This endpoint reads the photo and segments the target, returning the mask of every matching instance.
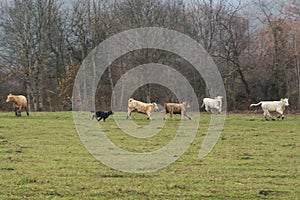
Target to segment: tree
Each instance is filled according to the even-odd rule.
[[[242,8],[241,4],[233,5],[226,1],[201,0],[195,0],[191,11],[191,15],[193,20],[194,33],[197,39],[211,56],[213,56],[223,74],[224,81],[227,91],[227,95],[229,102],[229,109],[237,109],[235,102],[242,101],[241,96],[246,99],[246,103],[249,101],[250,91],[248,83],[244,72],[245,68],[241,60],[242,55],[247,46],[249,40],[248,35],[249,25],[248,20],[240,16],[239,12]]]
[[[292,55],[292,64],[294,67],[294,71],[290,74],[293,76],[294,74],[295,78],[295,84],[296,82],[295,90],[297,94],[296,98],[298,103],[297,104],[299,110],[300,108],[300,33],[300,19],[300,5],[299,1],[294,0],[292,1],[291,1],[290,5],[286,6],[286,14],[291,17],[290,18],[289,22],[290,28],[290,34],[291,48],[290,55]]]
[[[7,36],[3,42],[4,48],[8,51],[1,54],[1,58],[8,58],[12,65],[15,65],[23,68],[25,89],[29,103],[29,108],[32,104],[34,111],[43,110],[44,106],[44,91],[45,87],[44,80],[50,73],[52,71],[53,63],[59,64],[59,67],[65,62],[62,61],[62,51],[61,46],[63,38],[60,25],[60,5],[57,0],[47,0],[43,1],[35,0],[13,0],[12,2],[2,5],[1,10],[3,13],[1,20],[1,25],[3,32]],[[56,75],[61,74],[61,68],[56,68]],[[53,55],[56,55],[56,63],[51,61]],[[52,42],[56,39],[59,41]]]

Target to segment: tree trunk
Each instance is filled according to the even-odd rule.
[[[124,73],[124,68],[122,58],[121,61],[121,65],[120,63],[121,73],[121,82],[122,80],[121,87],[121,93],[119,105],[119,109],[121,112],[122,108],[122,104],[124,99],[125,85],[124,85],[122,77],[123,77]]]
[[[298,59],[296,57],[295,60],[295,68],[297,83],[297,94],[298,98],[296,99],[298,99],[297,106],[299,111],[300,109],[300,64]]]
[[[114,87],[112,75],[111,68],[111,64],[108,68],[108,75],[110,84],[111,94],[112,94]],[[106,106],[108,106],[107,104]]]

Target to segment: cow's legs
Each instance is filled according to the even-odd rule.
[[[15,115],[19,117],[20,115],[21,117],[21,108],[15,107]]]
[[[267,109],[266,111],[265,109],[263,114],[266,120],[269,120],[269,117]]]
[[[283,111],[277,111],[278,114],[279,112],[279,116],[276,118],[280,118],[281,117],[283,121],[284,118]]]
[[[207,106],[205,106],[205,110],[209,113],[211,112],[209,107]]]
[[[275,120],[272,116],[268,110],[267,113],[270,119],[271,117],[272,121],[276,121]]]
[[[163,120],[166,120],[166,117],[167,113],[165,111],[164,113]]]
[[[19,115],[20,117],[21,115],[22,107],[20,107],[18,111]]]
[[[276,119],[272,118],[272,117],[268,110],[264,110],[264,115],[266,120],[269,120],[270,117],[273,121]]]
[[[18,109],[19,108],[15,107],[15,116],[18,116]]]
[[[128,120],[131,115],[132,110],[133,111],[132,109],[128,108],[127,118]]]
[[[182,115],[186,117],[190,120],[191,120],[191,116],[190,118],[186,113],[187,112],[182,111],[181,114]]]
[[[149,120],[153,120],[151,118],[151,113],[150,112],[146,112],[147,116],[148,121]]]
[[[150,115],[147,115],[147,120],[152,120]]]
[[[173,119],[174,119],[173,116],[173,111],[170,111],[170,118]]]
[[[26,113],[28,117],[29,115],[28,107],[25,107]]]

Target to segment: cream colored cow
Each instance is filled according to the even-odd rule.
[[[147,119],[151,120],[151,113],[154,111],[159,109],[156,103],[146,103],[139,101],[135,100],[132,98],[131,97],[128,101],[128,110],[127,119],[131,116],[131,112],[135,111],[136,110],[138,112],[143,113],[147,115]]]
[[[289,106],[288,99],[289,98],[284,98],[286,99],[282,99],[279,101],[262,101],[256,104],[251,104],[250,107],[257,106],[261,105],[261,109],[262,108],[264,112],[263,114],[266,120],[269,120],[267,119],[272,118],[272,120],[276,120],[274,119],[273,119],[270,113],[270,111],[279,113],[279,116],[276,118],[280,118],[284,119],[284,117],[283,113],[285,109],[286,106]]]
[[[17,95],[9,94],[7,97],[6,102],[12,102],[15,110],[15,115],[17,116],[21,116],[21,111],[23,107],[26,111],[28,117],[29,116],[27,100],[25,96],[21,95]]]

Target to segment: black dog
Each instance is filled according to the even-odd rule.
[[[108,119],[109,115],[113,115],[113,112],[111,111],[97,111],[97,113],[96,111],[94,115],[93,113],[92,119],[94,119],[96,116],[97,121],[101,121],[99,120],[103,119],[104,123],[107,117]]]

